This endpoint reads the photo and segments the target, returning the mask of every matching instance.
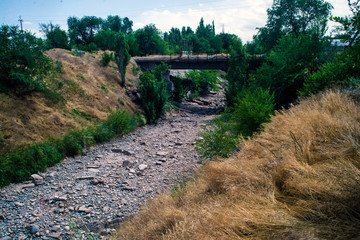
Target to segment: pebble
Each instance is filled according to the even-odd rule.
[[[33,176],[30,181],[3,187],[0,196],[0,240],[9,240],[8,235],[13,239],[27,239],[29,233],[38,234],[40,238],[71,239],[71,227],[77,229],[83,226],[88,226],[96,222],[97,227],[93,229],[96,238],[100,238],[101,231],[110,232],[129,216],[136,214],[147,199],[155,197],[156,194],[172,187],[184,176],[189,176],[201,165],[201,161],[193,149],[192,142],[199,138],[197,134],[205,124],[213,118],[210,111],[218,111],[215,106],[222,106],[222,97],[213,95],[209,106],[199,105],[194,102],[184,102],[181,109],[174,111],[156,125],[143,126],[134,132],[105,144],[94,147],[83,156],[68,157],[55,166],[48,169],[44,174],[45,178],[40,173]],[[26,231],[25,226],[29,226]]]

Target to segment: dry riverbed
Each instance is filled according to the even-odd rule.
[[[126,136],[105,144],[97,146],[87,151],[85,156],[79,156],[72,158],[67,158],[62,162],[42,173],[35,175],[27,182],[12,185],[2,188],[0,194],[0,240],[37,238],[42,239],[63,239],[80,238],[80,234],[86,231],[94,232],[96,239],[108,234],[129,216],[136,214],[141,206],[148,199],[153,197],[159,192],[169,189],[185,177],[190,175],[202,164],[194,149],[194,141],[199,137],[197,133],[210,120],[223,109],[223,93],[209,95],[199,100],[184,103],[178,111],[173,111],[156,125],[145,126]]]

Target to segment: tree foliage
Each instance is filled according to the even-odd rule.
[[[28,94],[34,91],[50,91],[45,80],[46,75],[52,70],[52,61],[44,54],[45,48],[44,43],[41,39],[37,38],[32,34],[28,32],[19,30],[18,27],[12,27],[4,25],[0,28],[0,77],[0,89],[8,89],[20,95]]]
[[[324,43],[321,35],[316,32],[314,32],[307,34],[302,34],[297,36],[294,34],[289,34],[281,38],[279,42],[271,52],[265,63],[261,66],[253,77],[256,85],[266,88],[268,88],[275,93],[276,102],[278,107],[286,105],[296,99],[297,95],[297,91],[301,89],[308,73],[314,71],[320,63],[316,61],[321,60],[321,55],[324,48]]]
[[[259,29],[258,38],[265,52],[269,52],[277,43],[279,39],[286,35],[291,33],[297,35],[307,32],[312,29],[314,25],[325,24],[328,17],[329,17],[332,6],[323,0],[274,0],[272,7],[267,10],[268,19],[267,20],[266,26]]]
[[[115,53],[115,59],[117,63],[119,71],[121,75],[121,86],[125,86],[125,79],[126,67],[128,64],[130,59],[129,48],[129,47],[125,33],[119,32],[115,34],[114,45],[113,51],[114,49]]]
[[[165,41],[159,36],[160,32],[156,27],[154,24],[151,24],[147,25],[143,28],[136,31],[134,35],[138,48],[138,54],[136,55],[144,56],[158,54],[163,54],[167,53],[167,46]]]
[[[65,31],[61,29],[59,25],[54,25],[51,23],[47,24],[40,24],[41,31],[45,34],[47,40],[46,41],[46,46],[48,49],[55,48],[69,49],[69,46],[68,37]]]
[[[242,44],[241,39],[234,39],[233,43],[230,51],[229,66],[226,77],[228,81],[228,84],[225,91],[226,102],[228,107],[233,106],[237,96],[242,90],[246,88],[247,84],[247,78],[246,73],[248,66],[248,64],[245,47]]]

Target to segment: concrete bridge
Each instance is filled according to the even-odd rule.
[[[163,55],[159,56],[139,57],[134,58],[135,62],[139,65],[142,71],[150,70],[154,70],[156,65],[160,64],[163,62],[169,65],[171,65],[171,69],[175,70],[180,69],[209,69],[207,70],[213,69],[217,69],[227,71],[229,65],[228,62],[230,55],[226,54],[208,55],[204,54],[202,55],[186,55],[182,56],[178,55]]]

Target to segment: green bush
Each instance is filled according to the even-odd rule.
[[[109,53],[105,52],[102,55],[101,62],[104,67],[108,65],[110,61],[114,60],[114,58],[113,53],[107,54]]]
[[[144,72],[140,76],[140,95],[141,105],[144,111],[146,119],[150,123],[156,123],[159,118],[165,113],[165,107],[168,101],[167,85],[162,76],[165,71],[169,68],[165,65],[156,66],[154,74],[149,71]]]
[[[231,127],[231,123],[225,121],[220,117],[213,122],[209,124],[209,129],[204,128],[199,134],[202,137],[196,140],[196,145],[195,149],[199,154],[203,158],[210,158],[216,156],[224,157],[228,157],[235,149],[236,151],[237,135],[233,131]]]
[[[350,49],[348,49],[344,52],[336,57],[334,61],[323,64],[319,69],[319,70],[309,75],[305,82],[303,87],[298,93],[303,96],[308,96],[312,94],[315,94],[328,88],[335,87],[347,88],[348,87],[357,88],[359,82],[356,80],[360,78],[360,46],[356,45]]]
[[[10,183],[15,182],[23,181],[28,179],[31,174],[40,171],[44,171],[48,167],[53,165],[59,162],[63,159],[64,155],[59,152],[55,143],[44,143],[42,144],[36,144],[26,148],[20,148],[11,154],[7,154],[0,157],[0,186],[4,186]]]
[[[274,94],[270,94],[269,90],[264,90],[261,88],[257,88],[254,90],[246,90],[241,93],[235,103],[234,107],[234,111],[232,115],[232,120],[234,123],[234,131],[236,134],[240,134],[245,137],[251,136],[255,132],[261,130],[262,123],[270,121],[270,117],[273,113],[275,105],[274,100]]]
[[[181,77],[175,77],[171,79],[174,85],[174,89],[172,93],[172,100],[178,103],[181,103],[184,98],[185,98],[186,94],[186,89],[184,87],[183,82],[183,78]]]
[[[193,70],[186,73],[186,78],[190,79],[192,82],[191,92],[196,92],[202,95],[208,94],[210,90],[216,90],[217,79],[219,72],[215,70],[203,70],[199,71],[195,70]]]
[[[112,112],[109,116],[107,122],[111,128],[116,134],[120,135],[125,134],[133,130],[132,116],[127,111],[123,110],[124,111],[120,111]]]
[[[226,112],[222,113],[221,117],[217,119],[212,123],[210,125],[210,129],[205,129],[200,133],[201,139],[197,141],[196,151],[203,157],[208,158],[215,156],[227,157],[237,148],[236,146],[239,136],[248,137],[252,136],[253,133],[261,130],[262,124],[269,121],[274,109],[274,95],[269,93],[269,90],[264,90],[260,88],[256,88],[255,90],[247,90],[238,95],[233,108],[229,108]]]
[[[113,130],[108,122],[105,122],[93,128],[93,136],[96,143],[102,143],[110,140],[115,137],[115,131]]]

